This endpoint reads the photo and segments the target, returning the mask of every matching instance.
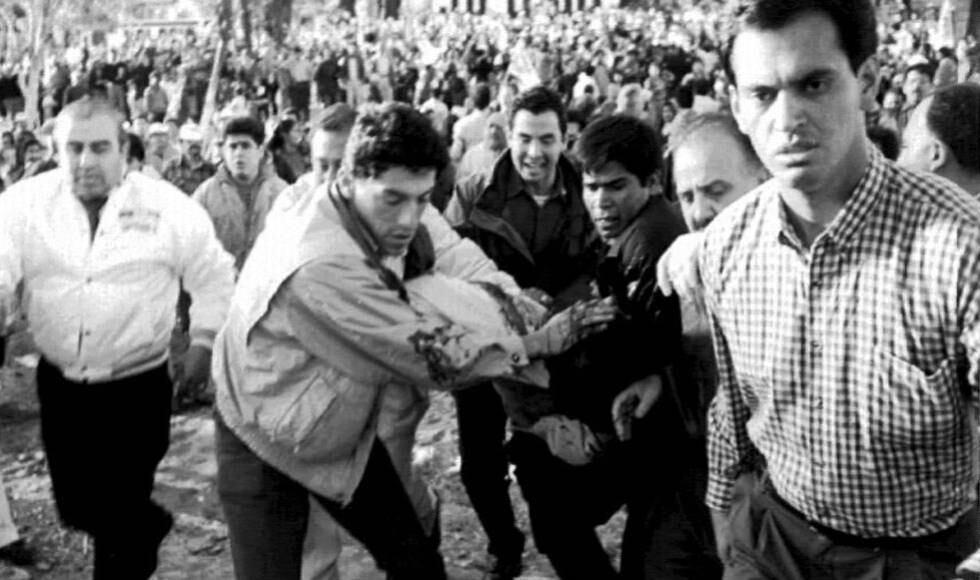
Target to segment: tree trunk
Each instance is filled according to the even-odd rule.
[[[355,13],[355,0],[340,0],[339,4],[339,8],[346,11],[353,16]]]
[[[218,12],[218,28],[220,39],[226,43],[232,38],[233,28],[233,15],[234,11],[233,6],[233,0],[221,0]]]
[[[211,73],[203,107],[200,124],[204,135],[203,143],[205,152],[209,151],[209,146],[215,128],[213,121],[217,107],[217,90],[220,78],[220,72],[222,68],[226,45],[226,41],[222,37],[219,41],[215,51],[214,59]]]
[[[251,53],[253,48],[252,30],[253,20],[253,13],[251,0],[240,0],[240,20],[246,49]]]
[[[40,125],[40,92],[41,70],[44,62],[45,46],[45,39],[47,35],[47,28],[51,15],[56,7],[55,0],[36,0],[29,5],[29,25],[30,68],[26,75],[21,75],[18,80],[19,85],[25,101],[25,113],[28,127],[35,128]]]

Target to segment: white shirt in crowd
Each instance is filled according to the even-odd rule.
[[[131,172],[112,192],[102,210],[97,232],[93,240],[86,211],[71,191],[63,172],[52,171],[18,183],[0,197],[0,300],[9,301],[19,281],[24,283],[26,310],[35,341],[42,355],[74,382],[104,382],[138,374],[163,363],[167,358],[180,280],[192,297],[190,342],[210,346],[227,313],[234,284],[233,261],[217,239],[210,219],[202,207],[169,183]]]

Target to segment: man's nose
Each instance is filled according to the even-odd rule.
[[[703,227],[713,219],[715,211],[710,202],[703,195],[695,195],[691,210],[692,222],[699,227]]]
[[[776,129],[783,132],[792,132],[799,128],[805,121],[804,109],[798,98],[792,94],[792,91],[783,90],[779,91],[771,107],[771,111],[775,116],[774,120]]]

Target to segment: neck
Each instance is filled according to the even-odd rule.
[[[229,173],[230,176],[233,182],[238,185],[247,187],[253,185],[256,181],[259,175],[247,176],[239,176]]]
[[[549,176],[539,181],[533,182],[524,181],[527,192],[534,196],[542,196],[552,194],[556,180],[556,172],[553,171]]]
[[[952,181],[972,195],[976,196],[980,195],[980,173],[975,173],[956,169],[956,170],[945,172],[938,172],[936,173]]]

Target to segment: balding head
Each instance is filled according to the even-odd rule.
[[[668,149],[672,160],[673,176],[684,219],[691,231],[698,231],[706,227],[717,214],[733,202],[763,182],[767,177],[766,171],[747,138],[739,130],[734,120],[727,114],[711,113],[687,117],[677,125],[671,134]]]
[[[908,168],[936,173],[952,180],[972,192],[977,193],[976,182],[980,181],[980,110],[980,85],[969,83],[961,83],[940,89],[924,99],[916,108],[910,118],[903,135],[902,152],[898,162]]]

